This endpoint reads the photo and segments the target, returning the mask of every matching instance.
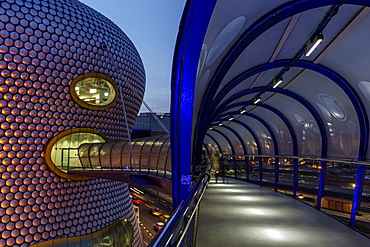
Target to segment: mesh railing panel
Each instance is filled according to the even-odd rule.
[[[321,209],[325,212],[346,223],[350,223],[351,212],[356,178],[356,171],[355,167],[351,168],[346,165],[328,164],[325,182],[325,190],[324,197],[321,201]]]
[[[191,247],[195,246],[195,242],[194,241],[196,237],[196,229],[198,220],[199,208],[197,208],[195,213],[187,230],[180,246],[183,247]]]

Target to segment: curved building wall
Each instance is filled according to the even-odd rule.
[[[89,128],[99,130],[111,141],[125,140],[127,136],[123,105],[119,96],[108,109],[96,107],[87,108],[80,105],[72,98],[70,86],[75,78],[85,74],[97,73],[115,82],[117,93],[122,92],[130,131],[133,125],[142,101],[145,85],[145,77],[143,65],[138,53],[130,40],[115,24],[97,12],[78,1],[70,0],[2,0],[0,4],[0,131],[0,204],[0,246],[28,246],[44,241],[58,238],[79,236],[97,231],[122,218],[128,218],[135,228],[135,236],[134,245],[141,245],[140,232],[137,228],[127,185],[123,183],[99,179],[94,179],[79,181],[59,176],[47,166],[45,148],[49,141],[64,131],[75,128]]]

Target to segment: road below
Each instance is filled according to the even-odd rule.
[[[157,208],[164,214],[171,215],[172,209],[172,203],[168,199],[168,195],[166,195],[166,198],[161,198],[162,193],[158,193],[158,198],[157,196],[157,192],[153,190],[147,190],[144,188],[136,188],[130,185],[130,191],[132,196],[140,198],[144,202],[135,205],[139,207],[139,215],[140,225],[142,233],[145,247],[150,241],[157,233],[154,228],[154,224],[161,221],[159,216],[152,215],[150,212],[150,208]]]

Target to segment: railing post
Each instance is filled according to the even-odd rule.
[[[327,162],[325,161],[321,161],[320,164],[321,170],[320,168],[319,182],[318,195],[316,208],[319,209],[321,209],[321,201],[324,196],[325,188],[326,178]]]
[[[236,159],[234,155],[233,162],[234,174],[234,178],[237,179],[237,172]]]
[[[262,185],[263,173],[262,158],[263,157],[258,157],[259,167],[259,177],[260,181],[259,181],[260,183],[261,188],[263,184]]]
[[[274,168],[274,172],[275,182],[274,180],[275,185],[275,189],[276,193],[278,190],[279,174],[279,157],[275,157]]]
[[[249,182],[249,173],[250,175],[249,170],[249,157],[245,157],[245,162],[246,176],[246,181]]]
[[[225,174],[226,176],[225,171],[225,163],[224,165],[225,161],[224,163],[224,158],[220,159],[222,160],[220,163],[220,165],[222,169],[223,182],[225,182]]]
[[[298,160],[297,158],[293,158],[293,197],[296,198],[298,185]]]
[[[352,204],[352,208],[350,222],[351,226],[353,226],[354,228],[356,214],[360,209],[361,204],[361,200],[363,188],[364,181],[366,168],[364,165],[358,165],[357,170],[356,178],[356,182],[354,191],[354,195]]]

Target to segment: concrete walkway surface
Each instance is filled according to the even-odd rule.
[[[308,205],[285,195],[255,185],[232,179],[226,178],[224,183],[220,177],[217,184],[213,178],[207,188],[200,204],[197,238],[196,247],[240,247],[238,246],[263,247],[272,246],[276,247],[291,246],[303,247],[307,246],[318,247],[351,247],[370,246],[370,239],[338,221]]]

